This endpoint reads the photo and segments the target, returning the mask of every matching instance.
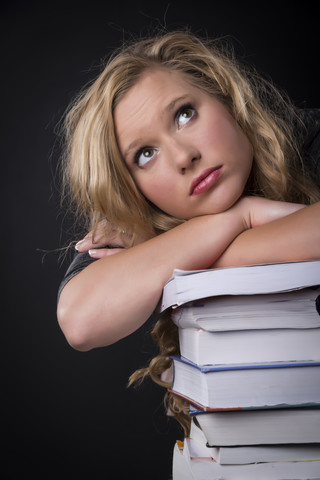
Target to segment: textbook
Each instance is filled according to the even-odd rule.
[[[320,405],[320,362],[275,362],[256,364],[246,364],[224,365],[201,367],[180,357],[173,357],[173,381],[171,391],[188,399],[191,403],[200,404],[203,409],[227,409],[268,408],[298,406]]]
[[[192,418],[192,426],[195,422],[201,429],[205,442],[210,446],[238,446],[257,445],[262,444],[267,445],[274,444],[278,446],[291,443],[298,444],[307,443],[311,444],[318,443],[320,449],[320,408],[286,408],[212,412],[205,413],[201,410],[190,406],[190,414]],[[198,432],[195,428],[193,432]]]
[[[304,329],[283,329],[247,330],[225,331],[215,332],[192,328],[179,328],[178,332],[181,356],[199,365],[217,364],[226,364],[275,362],[306,361],[320,361],[320,328]]]
[[[215,332],[233,330],[238,330],[284,328],[320,328],[320,315],[317,309],[317,299],[320,295],[320,287],[314,287],[272,294],[254,295],[226,295],[197,300],[182,305],[178,308],[173,309],[171,315],[173,322],[180,328],[200,328],[204,330]]]
[[[291,262],[282,263],[235,267],[193,271],[175,270],[172,276],[165,285],[161,302],[160,311],[163,311],[170,307],[178,306],[197,299],[223,295],[251,295],[275,293],[305,288],[316,285],[320,285],[320,260],[313,261]]]
[[[173,458],[173,480],[202,480],[213,479],[236,480],[289,480],[319,480],[320,476],[320,461],[288,462],[270,462],[240,465],[221,465],[208,456],[204,456],[205,452],[196,447],[192,441],[185,439],[183,446],[177,442],[174,447]]]
[[[207,439],[202,429],[193,421],[191,424],[191,429],[189,439],[195,447],[198,442],[203,455],[210,457],[216,462],[222,464],[236,464],[238,465],[251,463],[264,462],[271,463],[269,462],[308,461],[320,461],[320,443],[306,444],[297,444],[269,445],[250,445],[226,447],[212,447],[207,443]]]

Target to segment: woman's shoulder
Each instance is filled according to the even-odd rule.
[[[95,261],[87,252],[81,253],[76,252],[60,284],[58,291],[58,300],[61,293],[66,284],[76,275],[80,273],[85,268]]]

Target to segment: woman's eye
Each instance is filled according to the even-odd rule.
[[[139,167],[143,167],[144,166],[153,158],[156,153],[156,151],[154,148],[150,147],[144,147],[144,148],[140,150],[137,154],[135,158],[135,162]]]
[[[191,106],[187,106],[180,109],[177,114],[176,119],[178,126],[183,126],[189,122],[193,117],[195,115],[195,111]]]

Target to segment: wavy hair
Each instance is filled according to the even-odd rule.
[[[159,67],[179,72],[192,84],[225,104],[248,137],[253,147],[254,157],[253,167],[246,193],[261,195],[271,199],[311,203],[316,200],[316,191],[306,177],[301,175],[303,165],[297,152],[292,126],[296,117],[293,106],[271,84],[237,62],[231,48],[226,49],[226,44],[217,40],[203,40],[188,32],[176,31],[129,43],[113,54],[96,80],[74,100],[64,119],[65,151],[63,158],[63,174],[65,191],[72,200],[78,214],[86,223],[86,227],[93,229],[102,218],[106,218],[121,229],[142,234],[145,239],[172,228],[183,221],[161,211],[144,197],[136,186],[120,153],[116,138],[113,115],[116,105],[131,87],[136,84],[147,69]]]
[[[65,192],[70,196],[78,214],[85,222],[86,227],[94,230],[100,220],[106,218],[120,229],[132,232],[132,244],[173,228],[185,220],[173,217],[160,210],[143,196],[135,184],[121,155],[117,142],[113,115],[114,109],[131,87],[136,84],[147,69],[160,68],[181,73],[188,82],[222,102],[229,110],[247,136],[253,147],[254,158],[252,171],[244,193],[262,196],[275,200],[291,201],[309,204],[319,199],[319,191],[304,171],[300,156],[294,126],[304,128],[288,98],[277,90],[272,83],[260,77],[253,69],[241,64],[236,60],[232,49],[224,41],[203,39],[187,31],[175,31],[158,34],[153,37],[130,42],[113,53],[96,79],[74,100],[64,119],[65,151],[63,158],[63,173]],[[157,322],[152,334],[161,351],[146,369],[134,373],[130,382],[149,375],[157,382],[167,386],[161,379],[161,374],[170,364],[169,356],[179,351],[176,327],[166,315]],[[169,395],[170,408],[188,432],[188,416],[186,404]]]

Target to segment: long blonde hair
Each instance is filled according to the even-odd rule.
[[[181,72],[190,83],[220,100],[226,105],[252,143],[254,154],[254,163],[247,192],[273,199],[311,203],[316,200],[316,190],[301,172],[303,167],[298,155],[292,130],[292,119],[295,115],[293,107],[270,83],[260,78],[253,70],[249,71],[237,63],[230,48],[227,52],[225,44],[218,41],[202,40],[189,32],[179,31],[164,34],[130,43],[114,53],[96,80],[74,100],[65,118],[64,127],[66,141],[63,167],[64,185],[69,196],[73,201],[77,211],[86,222],[86,227],[94,228],[102,218],[106,218],[119,227],[148,238],[174,227],[182,221],[161,211],[144,197],[137,188],[121,156],[116,139],[113,116],[114,109],[123,96],[139,79],[146,69],[158,66]],[[282,116],[285,111],[289,122]]]
[[[204,40],[187,31],[177,31],[160,34],[153,37],[132,42],[122,47],[112,55],[97,79],[76,98],[66,115],[64,125],[66,142],[63,163],[64,185],[87,228],[94,229],[101,218],[106,218],[119,228],[133,232],[132,244],[136,243],[138,238],[149,238],[174,227],[183,221],[161,211],[144,197],[136,186],[119,151],[115,131],[113,112],[118,103],[132,86],[136,84],[147,69],[157,67],[165,68],[179,72],[193,85],[221,101],[229,110],[241,127],[252,144],[254,155],[252,172],[245,192],[277,200],[312,203],[320,198],[318,189],[303,171],[303,167],[294,133],[294,124],[302,125],[290,101],[269,82],[261,78],[254,70],[239,64],[235,59],[232,49],[218,40]],[[160,378],[161,374],[170,364],[169,355],[179,353],[177,330],[168,318],[164,317],[157,322],[152,334],[160,349],[159,355],[148,366],[132,375],[131,382],[149,375],[158,383],[167,386]],[[169,396],[170,407],[187,432],[188,428],[187,405],[176,398]]]

